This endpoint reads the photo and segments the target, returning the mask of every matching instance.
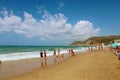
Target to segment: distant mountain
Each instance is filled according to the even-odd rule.
[[[120,40],[120,35],[116,35],[112,36],[103,36],[91,37],[84,41],[75,41],[69,45],[74,45],[78,46],[76,45],[84,46],[95,45],[99,43],[103,43],[107,45],[107,44],[112,43],[114,43],[114,40]]]

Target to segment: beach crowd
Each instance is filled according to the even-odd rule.
[[[107,50],[108,52],[108,50],[113,52],[118,58],[120,61],[120,46],[113,47],[111,46],[104,46],[101,44],[96,45],[98,46],[88,46],[88,52],[90,53],[95,50],[102,51],[100,50],[105,50],[103,51]],[[60,49],[58,48],[59,49],[54,49],[53,53],[53,57],[55,64],[59,58],[60,59],[63,60],[64,58],[64,53],[60,53]],[[40,57],[41,65],[45,65],[43,64],[47,65],[47,51],[45,50],[41,50],[40,53]],[[75,56],[75,53],[73,49],[71,48],[69,49],[68,50],[68,55],[71,56]],[[2,63],[1,59],[0,61],[0,65]]]
[[[60,49],[56,50],[55,48],[53,52],[54,63],[56,63],[59,58],[59,60],[62,59],[63,61],[64,57],[64,53],[61,54],[60,51]],[[40,56],[41,66],[45,65],[43,64],[47,65],[47,54],[46,50],[41,51],[43,50],[40,51]],[[68,52],[69,56],[75,56],[75,53],[73,49],[69,49]]]

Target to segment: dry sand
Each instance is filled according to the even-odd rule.
[[[66,60],[62,62],[51,66],[45,67],[42,68],[27,74],[15,77],[11,79],[7,79],[10,80],[120,80],[120,60],[117,60],[117,56],[116,56],[110,52],[106,51],[99,51],[101,52],[96,51],[95,52],[83,54],[79,54]]]

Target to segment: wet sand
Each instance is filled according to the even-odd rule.
[[[120,80],[120,60],[117,59],[117,55],[116,57],[112,52],[106,51],[94,51],[94,52],[82,54],[77,54],[77,55],[57,64],[49,66],[43,67],[41,70],[40,68],[29,73],[22,75],[14,77],[10,79],[7,80]]]
[[[22,75],[35,71],[44,67],[59,63],[62,62],[62,61],[67,59],[68,58],[68,54],[65,54],[64,57],[64,59],[59,58],[61,59],[56,58],[56,63],[55,64],[54,60],[53,56],[49,56],[48,55],[47,60],[46,62],[43,58],[43,64],[41,64],[41,59],[40,58],[36,58],[26,59],[19,60],[7,61],[1,63],[3,64],[0,64],[0,80],[9,80],[9,79],[17,76]]]

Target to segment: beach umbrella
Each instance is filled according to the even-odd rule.
[[[116,47],[116,44],[114,43],[110,45],[114,48]]]
[[[108,44],[109,48],[110,47],[116,48],[116,46],[120,46],[120,43],[115,43],[111,44]]]
[[[115,48],[116,46],[116,44],[114,43],[112,44],[108,44],[108,47],[112,47]]]
[[[116,43],[116,46],[120,46],[120,43]]]

